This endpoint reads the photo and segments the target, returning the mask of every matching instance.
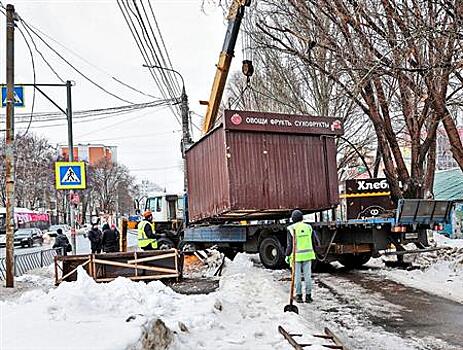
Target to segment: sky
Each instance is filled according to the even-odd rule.
[[[147,69],[141,66],[144,62],[132,36],[115,1],[11,1],[2,1],[3,5],[13,4],[17,13],[28,23],[39,29],[59,44],[52,42],[53,46],[76,67],[111,92],[137,103],[148,102],[150,99],[120,85],[111,78],[113,76],[151,95],[161,96]],[[117,146],[118,161],[128,167],[137,180],[147,179],[158,184],[171,192],[179,192],[183,187],[182,160],[180,150],[181,127],[168,108],[158,109],[146,109],[97,121],[74,123],[74,144],[99,143]],[[218,58],[225,34],[226,26],[222,9],[209,3],[203,11],[200,0],[166,0],[151,2],[174,68],[183,75],[189,100],[190,109],[201,115],[205,115],[205,106],[199,106],[199,100],[208,100]],[[74,111],[119,106],[125,103],[100,91],[71,69],[50,50],[41,45],[39,49],[63,79],[75,81],[75,85],[72,89],[72,107]],[[30,54],[20,33],[15,31],[15,83],[32,83],[33,78]],[[57,123],[39,123],[33,121],[29,132],[45,137],[53,144],[67,144],[67,128],[64,120]],[[33,49],[34,53],[37,83],[61,83]],[[5,17],[1,14],[0,31],[0,81],[5,83]],[[54,87],[44,90],[65,109],[66,105],[66,89]],[[55,107],[39,94],[36,94],[34,112],[56,111]],[[25,108],[16,108],[15,113],[31,112],[32,88],[25,88]],[[241,53],[237,47],[237,56],[232,64],[232,71],[240,69]],[[21,135],[27,125],[17,123],[16,132]],[[193,122],[200,126],[202,117],[193,116]],[[201,136],[196,131],[195,138]],[[0,124],[0,130],[6,127]]]

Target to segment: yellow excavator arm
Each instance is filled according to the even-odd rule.
[[[228,22],[227,30],[222,50],[220,54],[215,76],[209,100],[205,103],[208,106],[206,115],[203,121],[203,132],[206,133],[212,129],[215,123],[226,82],[232,59],[234,54],[234,50],[238,35],[242,19],[244,15],[245,7],[250,5],[251,0],[234,0],[230,7],[227,18]]]

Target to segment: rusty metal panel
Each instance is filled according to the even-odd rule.
[[[229,190],[225,140],[223,128],[217,128],[190,148],[187,153],[188,199],[189,220],[195,221],[201,220],[216,216],[229,209],[230,205]]]
[[[187,152],[189,218],[191,222],[251,219],[266,219],[287,217],[293,209],[298,208],[307,213],[335,207],[339,201],[336,161],[336,148],[333,136],[342,133],[342,127],[335,118],[296,116],[267,113],[225,111],[225,126],[220,126],[191,147]],[[254,125],[250,118],[262,118]]]
[[[311,137],[304,135],[293,135],[272,133],[228,132],[226,137],[228,146],[231,206],[230,210],[242,214],[248,218],[272,216],[286,214],[294,208],[298,208],[306,212],[330,208],[338,204],[337,179],[334,139],[319,136]]]

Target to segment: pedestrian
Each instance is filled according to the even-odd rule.
[[[153,250],[157,249],[158,245],[155,234],[155,225],[152,221],[153,219],[151,211],[148,210],[143,213],[144,220],[139,223],[137,228],[138,230],[138,247],[144,250]]]
[[[105,253],[116,252],[120,251],[119,250],[119,234],[115,226],[113,224],[111,228],[110,227],[107,223],[103,225],[102,246],[102,248]]]
[[[66,235],[64,235],[62,229],[57,229],[57,235],[52,249],[63,248],[57,251],[57,255],[62,255],[66,256],[68,252],[72,251],[72,247]]]
[[[102,239],[102,233],[99,229],[97,224],[93,224],[91,230],[88,232],[87,236],[91,243],[91,249],[92,253],[101,253],[101,249],[102,245],[101,243]]]
[[[303,303],[302,292],[302,274],[304,275],[305,285],[305,302],[310,304],[313,300],[311,294],[312,285],[311,272],[311,261],[317,259],[313,247],[312,238],[313,234],[317,240],[315,233],[310,225],[303,222],[303,213],[299,210],[293,210],[291,217],[293,224],[288,227],[286,255],[286,262],[290,264],[292,268],[295,268],[295,277],[296,294],[295,301],[299,303]],[[293,259],[293,244],[295,247],[295,265]],[[293,238],[296,241],[293,243]]]

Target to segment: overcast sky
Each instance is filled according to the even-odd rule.
[[[5,5],[10,2],[23,19],[91,63],[90,65],[57,44],[53,46],[87,75],[109,90],[134,102],[148,102],[148,99],[114,82],[111,75],[154,96],[161,96],[146,68],[142,68],[143,60],[115,1],[61,1],[1,1]],[[98,121],[74,123],[74,143],[101,143],[118,146],[118,160],[127,166],[138,180],[148,179],[172,191],[180,191],[183,185],[180,149],[180,126],[168,108],[159,110],[149,109]],[[201,9],[201,0],[166,0],[151,1],[174,67],[183,74],[191,109],[201,115],[205,114],[205,107],[199,105],[198,101],[208,99],[218,57],[226,30],[222,10],[212,5],[206,8],[205,14]],[[42,52],[64,80],[73,80],[77,85],[72,89],[73,111],[118,106],[123,103],[97,89],[72,70],[55,55],[42,46]],[[20,32],[16,31],[15,82],[32,83],[32,73],[30,56]],[[67,131],[65,122],[61,121],[59,126],[52,126],[57,123],[32,123],[30,132],[45,136],[52,144],[67,143]],[[36,83],[60,83],[43,62],[35,51]],[[5,83],[5,18],[2,14],[0,26],[0,80]],[[47,88],[47,92],[65,108],[66,104],[66,88]],[[55,111],[55,107],[37,93],[35,111]],[[14,110],[18,113],[30,111],[33,90],[27,89],[25,93],[26,108]],[[239,69],[241,58],[239,49],[232,70]],[[17,131],[22,134],[25,124],[17,124]],[[201,118],[194,117],[193,121],[200,126]]]

